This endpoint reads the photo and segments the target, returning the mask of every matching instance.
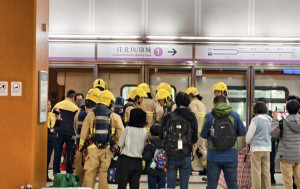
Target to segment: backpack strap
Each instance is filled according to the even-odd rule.
[[[271,117],[265,114],[264,115],[271,123],[272,121]]]
[[[279,137],[281,140],[283,133],[283,120],[285,119],[281,119],[279,122],[280,135]]]

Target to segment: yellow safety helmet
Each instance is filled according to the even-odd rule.
[[[100,79],[96,79],[93,83],[93,88],[98,88],[99,87],[100,91],[102,87],[102,90],[105,90],[105,84],[104,80]]]
[[[133,89],[129,92],[129,98],[136,102],[140,102],[142,98],[143,97],[147,97],[147,95],[145,91],[141,88],[139,87],[137,87]]]
[[[172,101],[172,99],[170,93],[165,89],[159,89],[161,90],[157,91],[156,96],[156,100],[163,100],[165,99],[167,103],[173,102]]]
[[[187,94],[191,97],[189,98],[194,98],[195,96],[200,95],[199,91],[194,87],[190,87],[186,89],[185,92]]]
[[[97,88],[92,88],[94,89],[90,89],[87,94],[86,99],[88,99],[96,103],[98,102],[101,91]]]
[[[150,93],[151,91],[149,85],[145,83],[142,83],[140,84],[136,87],[142,88],[146,93]]]
[[[172,88],[170,84],[163,82],[158,85],[156,90],[157,92],[161,89],[166,89],[170,94],[171,96],[172,92]]]
[[[222,95],[225,96],[227,96],[227,90],[228,92],[227,85],[226,84],[222,82],[219,82],[215,84],[213,88],[214,91],[222,91]]]
[[[228,89],[227,90],[227,85],[226,84],[222,82],[219,82],[215,84],[213,88],[214,91],[227,91]]]
[[[114,95],[108,90],[103,90],[105,91],[101,92],[99,98],[98,103],[103,104],[109,107],[110,108],[114,105],[115,99]]]

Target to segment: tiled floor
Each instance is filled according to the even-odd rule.
[[[202,181],[202,176],[194,175],[190,176],[189,189],[205,189],[206,187],[206,182]],[[276,173],[275,176],[276,182],[277,180],[277,184],[276,186],[272,186],[271,189],[283,189],[282,175],[280,173]],[[147,183],[147,177],[146,175],[142,175],[140,181],[140,189],[146,189],[148,188]],[[110,185],[110,189],[117,189],[117,185]],[[48,182],[47,185],[47,187],[52,186],[53,184],[52,182]],[[96,189],[98,189],[98,179],[97,177],[97,182],[95,188]],[[49,175],[51,175],[52,171],[49,171]],[[179,186],[177,186],[176,189],[179,189]],[[221,187],[218,187],[218,189],[221,189]],[[127,188],[129,188],[128,186]]]

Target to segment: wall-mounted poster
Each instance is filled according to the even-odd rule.
[[[44,71],[39,71],[39,123],[42,123],[47,121],[47,111],[48,87],[48,72]]]

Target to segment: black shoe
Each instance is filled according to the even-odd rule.
[[[53,180],[49,178],[47,178],[47,182],[53,182]]]
[[[202,181],[208,182],[207,181],[207,177],[202,177]]]
[[[274,185],[272,186],[276,185],[276,181],[274,177],[273,180],[271,177],[271,185]]]
[[[199,175],[206,175],[206,169],[205,168],[201,171],[199,171]]]

